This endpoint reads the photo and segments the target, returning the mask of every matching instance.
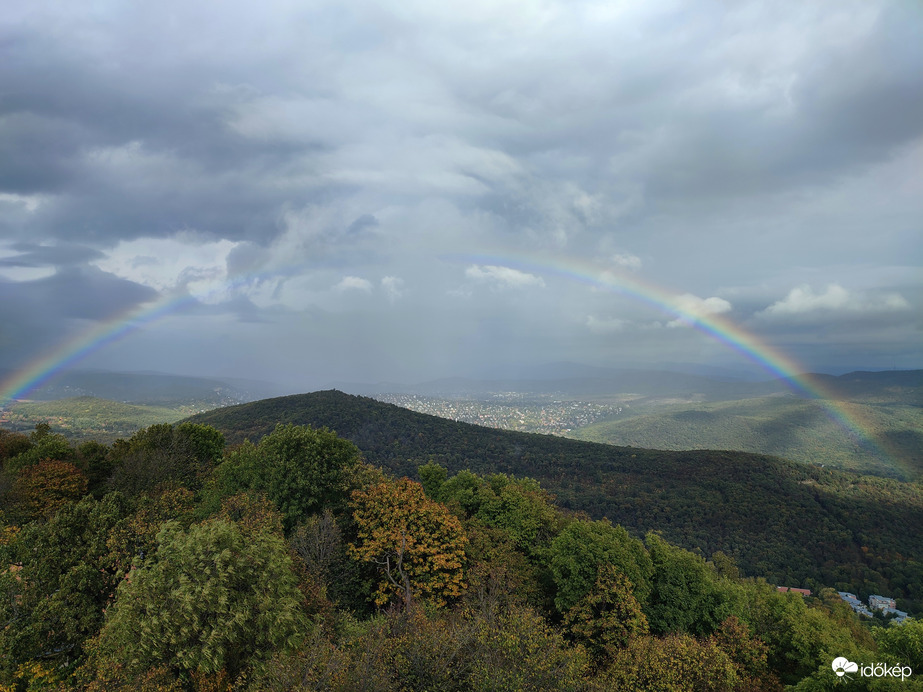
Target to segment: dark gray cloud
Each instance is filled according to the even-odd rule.
[[[52,349],[56,338],[32,316],[41,310],[77,329],[156,299],[192,295],[179,311],[113,346],[112,362],[181,370],[254,368],[253,376],[271,378],[298,368],[308,383],[335,372],[337,378],[415,379],[500,364],[580,359],[602,365],[736,358],[694,329],[671,326],[677,316],[655,304],[729,306],[724,314],[760,338],[821,370],[826,362],[919,366],[921,244],[923,140],[923,14],[902,0],[849,0],[832,6],[759,3],[477,3],[458,8],[424,3],[315,3],[100,5],[93,10],[37,0],[9,10],[0,21],[0,281],[7,324],[19,325],[27,346],[0,339],[0,357],[13,364],[28,351]],[[222,356],[200,357],[203,342]]]
[[[15,283],[5,282],[1,284],[5,302],[28,307],[35,315],[48,320],[72,318],[105,321],[110,320],[140,303],[153,300],[158,296],[157,292],[146,286],[112,276],[93,268],[62,270],[47,278]]]

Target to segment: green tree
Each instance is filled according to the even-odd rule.
[[[653,587],[650,603],[646,611],[650,620],[651,630],[658,634],[685,632],[696,635],[707,635],[714,631],[731,613],[730,596],[719,586],[717,576],[711,571],[702,558],[681,548],[671,545],[652,532],[646,538],[653,566]]]
[[[485,478],[479,489],[479,505],[474,516],[485,524],[506,530],[521,550],[534,557],[545,558],[545,549],[561,527],[561,517],[550,496],[535,479],[527,478],[512,478],[504,474],[494,474]]]
[[[447,479],[447,469],[433,461],[418,467],[417,472],[421,483],[428,497],[438,502],[444,502],[442,495],[442,488]]]
[[[894,658],[895,662],[909,666],[919,674],[923,674],[923,620],[913,619],[900,624],[892,624],[887,627],[877,627],[873,629],[873,636],[879,647],[880,651]]]
[[[290,424],[279,425],[256,446],[248,442],[229,452],[222,463],[215,469],[213,481],[207,493],[210,497],[208,503],[217,504],[223,497],[247,490],[261,491],[274,502],[283,516],[286,530],[290,529],[299,521],[326,508],[340,507],[345,503],[348,493],[362,469],[360,453],[356,446],[326,429],[319,430]]]
[[[105,445],[93,440],[78,444],[75,464],[88,478],[88,491],[99,497],[104,493],[106,483],[112,471],[113,462],[110,456],[110,449]]]
[[[121,578],[118,566],[120,559],[112,554],[107,540],[131,514],[131,506],[122,495],[113,493],[98,501],[88,495],[78,503],[65,505],[47,522],[27,524],[7,545],[0,546],[0,565],[22,565],[16,570],[0,569],[0,653],[0,683],[9,681],[16,668],[31,661],[43,661],[56,670],[66,671],[82,659],[84,641],[96,634],[102,622],[104,609],[110,601]]]
[[[561,613],[565,613],[590,591],[595,583],[601,566],[611,565],[628,578],[632,585],[635,598],[644,606],[649,597],[652,562],[640,540],[631,538],[622,526],[614,526],[607,520],[596,521],[574,521],[561,531],[551,544],[551,569],[557,589],[555,604]]]
[[[110,457],[116,459],[110,485],[114,489],[133,495],[154,491],[157,486],[164,483],[177,482],[193,490],[198,490],[204,478],[221,456],[224,446],[223,434],[211,426],[189,423],[183,423],[175,426],[170,424],[156,424],[138,431],[127,442],[114,444]]]
[[[751,581],[744,584],[747,594],[747,610],[745,618],[755,636],[759,637],[768,647],[767,659],[771,670],[779,677],[783,684],[794,684],[823,667],[827,673],[831,661],[838,656],[844,656],[853,661],[861,660],[862,651],[850,634],[849,630],[840,626],[821,609],[809,607],[801,596],[791,593],[780,593],[772,586],[763,581]]]
[[[175,425],[174,436],[185,448],[189,450],[198,464],[204,467],[212,467],[220,461],[225,447],[225,437],[220,431],[209,425],[186,422]]]
[[[16,472],[26,467],[47,459],[58,460],[70,460],[74,455],[74,450],[63,435],[52,433],[50,427],[47,423],[39,423],[29,437],[31,445],[19,454],[9,459],[5,465],[7,471]]]
[[[0,429],[0,467],[5,466],[5,462],[9,459],[17,456],[27,451],[32,445],[32,443],[26,434]]]
[[[640,605],[633,595],[631,582],[610,563],[600,567],[596,581],[592,589],[565,614],[563,625],[572,637],[586,647],[598,664],[604,666],[612,660],[618,649],[626,647],[632,638],[648,634],[648,623]]]
[[[216,673],[225,669],[233,679],[252,661],[295,644],[305,625],[301,611],[301,598],[284,541],[276,536],[259,533],[244,534],[234,523],[217,519],[191,526],[187,532],[174,522],[167,522],[158,534],[156,555],[148,559],[119,586],[117,598],[100,638],[106,655],[134,670],[166,665],[178,672]]]

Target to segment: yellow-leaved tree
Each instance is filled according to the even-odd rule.
[[[463,568],[467,538],[459,520],[443,505],[428,498],[419,483],[404,478],[396,481],[386,481],[352,494],[353,514],[358,530],[357,541],[348,548],[354,558],[379,565],[384,577],[375,594],[375,603],[381,606],[398,596],[406,608],[418,597],[440,606],[450,599],[461,595],[464,589]]]

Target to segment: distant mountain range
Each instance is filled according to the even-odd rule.
[[[450,421],[335,390],[264,400],[210,411],[188,419],[216,426],[225,433],[230,443],[259,439],[283,422],[330,428],[359,446],[367,460],[396,474],[414,477],[419,464],[435,460],[454,473],[467,468],[478,473],[505,473],[536,478],[556,496],[561,507],[611,519],[639,535],[654,529],[669,540],[707,555],[720,550],[734,557],[746,573],[765,577],[777,583],[810,587],[861,583],[882,592],[910,594],[923,579],[923,535],[905,528],[923,525],[923,488],[918,484],[864,476],[750,453],[703,451],[668,452],[598,444],[550,436],[505,431]]]
[[[278,394],[279,389],[267,383],[243,380],[203,378],[152,372],[114,372],[108,371],[79,370],[65,372],[55,376],[42,386],[28,393],[28,398],[37,401],[48,401],[67,398],[86,396],[133,404],[168,406],[195,405],[211,407],[240,403]],[[8,371],[0,371],[0,382],[12,374]]]
[[[503,392],[530,394],[555,394],[579,397],[602,397],[618,394],[632,394],[642,397],[682,397],[705,401],[721,401],[752,398],[780,394],[805,395],[801,387],[786,379],[748,381],[662,370],[620,370],[565,364],[545,371],[546,376],[522,379],[492,379],[446,378],[409,385],[394,383],[367,384],[350,382],[331,383],[333,388],[359,395],[390,393],[403,393],[433,396],[475,398]],[[899,397],[907,403],[923,404],[923,370],[906,371],[856,372],[838,376],[810,373],[806,378],[836,398],[859,400],[873,400],[877,397],[892,401]]]

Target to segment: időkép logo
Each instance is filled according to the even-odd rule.
[[[888,677],[899,678],[903,681],[913,673],[912,669],[908,666],[893,665],[882,663],[869,664],[860,666],[859,664],[850,661],[844,657],[837,657],[832,663],[833,670],[838,677],[843,678],[852,679],[853,674],[857,673],[862,677],[868,677],[877,678]]]

